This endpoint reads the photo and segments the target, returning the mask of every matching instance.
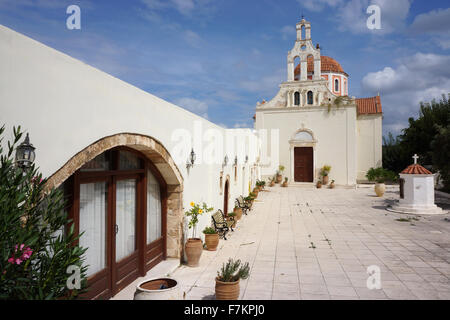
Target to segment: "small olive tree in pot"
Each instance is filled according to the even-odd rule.
[[[241,260],[237,260],[229,259],[227,263],[224,263],[221,269],[217,272],[215,291],[217,300],[238,300],[240,292],[240,279],[244,280],[248,278],[250,269],[248,262],[242,265]]]

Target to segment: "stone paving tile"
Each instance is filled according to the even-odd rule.
[[[198,268],[179,267],[172,275],[181,282],[187,299],[214,299],[214,280],[217,270],[231,257],[250,262],[251,274],[249,279],[241,282],[241,299],[417,299],[450,299],[450,252],[446,246],[450,241],[450,224],[442,223],[443,217],[421,216],[414,226],[396,221],[401,215],[379,209],[385,205],[385,199],[373,197],[371,190],[365,188],[354,190],[338,188],[334,190],[293,187],[281,188],[277,186],[261,193],[252,211],[239,222],[235,232],[231,233],[227,241],[221,241],[217,252],[204,252]],[[381,269],[382,290],[367,290],[367,266],[376,265]],[[384,198],[393,199],[399,195],[394,192],[388,192]]]

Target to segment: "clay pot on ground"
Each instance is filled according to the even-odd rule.
[[[239,280],[235,282],[225,282],[219,281],[216,277],[216,287],[215,285],[216,300],[238,300],[240,292],[240,280]]]
[[[236,214],[236,219],[237,221],[241,220],[243,213],[242,208],[235,208],[234,211]]]
[[[181,300],[183,299],[181,287],[178,282],[174,279],[168,278],[162,278],[158,279],[154,279],[146,280],[138,284],[134,296],[134,300]]]
[[[275,181],[271,181],[270,183],[270,187],[274,187],[275,185]]]
[[[277,175],[276,178],[276,183],[278,184],[282,182],[282,175]]]
[[[253,193],[255,194],[255,198],[256,196],[257,198],[259,191],[256,187],[253,191]]]
[[[316,185],[318,189],[322,188],[322,182],[320,181],[318,181]]]
[[[206,246],[208,251],[216,251],[219,243],[219,234],[205,234],[205,240]]]
[[[335,183],[333,182],[331,182],[329,186],[330,189],[334,189],[335,187]]]
[[[282,187],[286,188],[287,186],[288,188],[288,182],[283,182]]]
[[[323,176],[323,177],[322,181],[323,185],[328,185],[329,179],[329,177],[327,176]]]
[[[375,192],[378,197],[383,197],[384,194],[386,190],[386,185],[383,183],[376,183],[375,186]]]
[[[187,258],[187,265],[190,267],[198,267],[200,259],[203,249],[203,244],[201,239],[194,239],[192,238],[187,240],[185,247],[186,254]]]

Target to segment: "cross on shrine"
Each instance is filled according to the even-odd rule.
[[[416,154],[412,157],[414,160],[414,164],[417,164],[417,162],[419,158],[420,157]]]

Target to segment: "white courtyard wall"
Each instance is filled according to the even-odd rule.
[[[159,141],[171,154],[179,141],[172,141],[172,133],[178,129],[186,129],[193,137],[200,126],[203,130],[214,129],[223,134],[234,131],[224,129],[202,118],[75,59],[5,27],[0,25],[0,125],[6,124],[7,139],[12,138],[12,127],[19,125],[30,134],[31,142],[36,148],[36,163],[45,177],[49,177],[63,166],[70,158],[98,140],[105,137],[121,133],[131,133],[149,136]],[[184,179],[183,201],[186,210],[191,202],[204,202],[217,209],[223,209],[223,197],[220,184],[221,164],[201,164],[201,147],[194,146],[197,156],[197,163],[188,175],[185,159],[176,163]],[[235,198],[242,194],[247,195],[250,176],[250,167],[256,155],[248,151],[228,153],[229,163],[223,170],[223,185],[230,175],[230,198],[229,207],[232,212]],[[201,217],[198,229],[199,234],[210,222],[210,215]],[[232,164],[236,154],[239,160],[238,180],[235,182]],[[247,154],[250,158],[248,164],[241,163]],[[243,167],[247,175],[243,178]]]

